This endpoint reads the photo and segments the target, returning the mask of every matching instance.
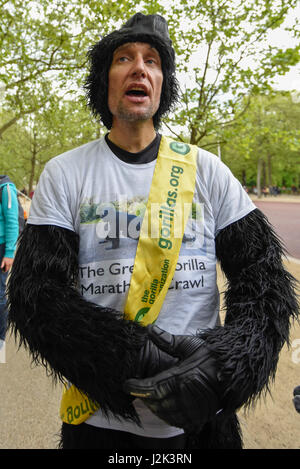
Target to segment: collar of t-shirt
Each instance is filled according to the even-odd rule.
[[[157,133],[155,138],[146,148],[141,151],[136,153],[132,153],[122,149],[113,143],[108,138],[109,134],[105,134],[105,139],[107,144],[113,153],[121,160],[127,163],[136,164],[143,164],[148,163],[156,159],[158,152],[161,139],[161,135]]]

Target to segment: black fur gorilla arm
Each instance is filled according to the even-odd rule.
[[[283,345],[289,341],[290,321],[298,315],[297,297],[295,291],[295,279],[285,269],[282,263],[283,248],[267,219],[260,210],[256,209],[245,217],[222,230],[216,238],[216,255],[227,278],[228,286],[225,295],[226,318],[224,326],[203,332],[201,336],[206,340],[206,344],[216,357],[222,370],[221,374],[225,390],[224,405],[227,411],[234,411],[243,404],[249,405],[265,391],[269,390],[269,383],[274,378],[280,351]]]
[[[35,363],[44,365],[54,377],[62,380],[66,378],[100,405],[104,412],[109,410],[115,414],[138,421],[131,398],[123,392],[122,384],[126,379],[146,370],[150,375],[158,371],[159,367],[170,363],[169,359],[162,356],[147,337],[146,329],[131,321],[124,320],[121,313],[111,309],[98,306],[85,300],[79,293],[76,287],[78,276],[78,254],[79,240],[78,235],[71,231],[53,226],[41,226],[27,225],[22,234],[8,284],[9,324],[22,345],[29,349]]]

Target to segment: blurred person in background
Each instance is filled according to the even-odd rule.
[[[4,341],[5,339],[7,324],[6,294],[5,293],[7,277],[13,263],[17,240],[19,232],[18,213],[18,206],[17,191],[15,186],[8,176],[0,175],[0,270],[0,340]]]

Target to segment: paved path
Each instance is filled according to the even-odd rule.
[[[255,203],[260,210],[265,213],[271,223],[274,227],[277,233],[283,240],[288,252],[288,255],[295,258],[300,259],[300,204],[291,202],[277,201],[272,201],[256,200]]]
[[[55,448],[59,439],[60,422],[58,414],[61,391],[60,386],[54,387],[50,378],[46,376],[44,368],[40,367],[32,367],[27,352],[22,348],[18,351],[13,338],[7,336],[6,347],[6,364],[0,362],[0,449],[47,449]]]

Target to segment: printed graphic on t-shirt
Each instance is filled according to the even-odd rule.
[[[139,195],[129,199],[125,196],[116,198],[107,196],[103,201],[96,201],[92,199],[84,200],[80,207],[80,237],[81,241],[80,258],[85,263],[80,263],[80,284],[81,294],[91,299],[95,296],[113,293],[123,294],[129,289],[130,277],[133,271],[134,261],[138,241],[146,209],[147,196]],[[204,277],[203,273],[206,269],[205,261],[206,253],[206,244],[204,234],[204,218],[202,204],[193,202],[189,210],[189,218],[185,229],[178,261],[174,278],[169,289],[185,289],[202,288],[204,284]],[[164,227],[164,242],[168,242],[169,227],[174,220],[174,214],[167,204],[161,211],[162,222]],[[159,289],[158,281],[149,287],[148,297],[155,296]],[[162,280],[165,275],[162,268]],[[202,275],[195,275],[201,271]]]
[[[136,249],[136,243],[131,243],[130,240],[138,240],[144,216],[146,210],[147,198],[142,196],[138,196],[129,200],[125,197],[122,199],[103,201],[96,203],[92,200],[83,202],[80,207],[80,221],[81,227],[91,225],[95,225],[90,227],[91,231],[95,232],[96,237],[100,239],[99,244],[108,244],[101,252],[106,259],[105,251],[118,249],[117,258],[125,258],[129,252],[132,256],[132,249]],[[190,213],[184,235],[182,240],[183,244],[181,254],[185,254],[185,250],[193,250],[195,254],[203,254],[205,248],[204,243],[204,225],[202,204],[193,202],[190,208]],[[161,211],[161,217],[165,226],[165,235],[167,239],[171,232],[167,230],[175,216],[171,208],[166,206]]]
[[[98,251],[101,259],[111,258],[110,250],[118,250],[116,254],[117,258],[131,257],[133,252],[136,248],[136,241],[139,236],[141,225],[146,207],[144,198],[138,196],[128,201],[127,198],[111,200],[110,199],[96,203],[93,200],[82,203],[80,207],[80,219],[81,229],[90,230],[95,234],[95,242],[100,245]]]

